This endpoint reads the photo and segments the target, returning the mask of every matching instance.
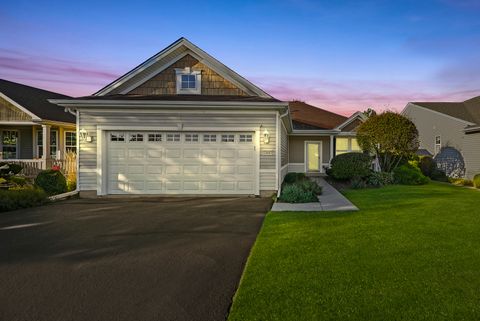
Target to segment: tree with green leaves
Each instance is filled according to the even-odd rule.
[[[377,115],[373,115],[367,119],[364,123],[360,125],[357,131],[357,139],[360,146],[364,151],[368,151],[376,155],[379,161],[382,171],[387,172],[391,172],[399,165],[402,160],[411,156],[418,150],[419,146],[418,131],[414,123],[404,116],[394,112],[387,111]]]

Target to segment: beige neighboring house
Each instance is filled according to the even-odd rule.
[[[35,175],[39,170],[49,168],[55,164],[65,169],[72,167],[73,171],[76,164],[71,164],[72,158],[66,165],[65,156],[66,152],[76,152],[76,116],[66,112],[63,108],[49,102],[50,98],[62,99],[71,98],[64,95],[5,80],[0,79],[0,162],[11,162],[22,163],[24,167],[23,173],[27,175]]]
[[[458,150],[462,154],[465,164],[465,176],[470,179],[475,175],[480,173],[480,96],[461,102],[412,102],[407,104],[402,114],[410,118],[415,124],[419,132],[420,144],[420,149],[434,156],[438,154],[443,147],[452,147]]]
[[[305,172],[311,175],[323,175],[333,155],[359,149],[355,137],[355,128],[363,119],[363,114],[357,113],[348,118],[299,102],[287,102],[278,100],[232,70],[186,39],[181,38],[166,48],[91,96],[49,100],[76,113],[79,131],[79,188],[82,193],[98,195],[117,194],[204,195],[262,195],[279,191],[284,177],[288,172]]]

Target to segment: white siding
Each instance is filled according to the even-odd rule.
[[[463,154],[466,167],[466,177],[471,180],[475,175],[480,174],[480,133],[471,134],[465,135],[464,141]]]
[[[281,165],[282,167],[287,164],[288,164],[288,147],[289,141],[287,131],[283,125],[282,123],[281,128]]]
[[[79,181],[81,190],[95,190],[97,186],[97,126],[117,126],[134,127],[138,126],[139,130],[143,127],[154,127],[160,129],[164,127],[168,128],[183,126],[185,132],[189,128],[207,129],[214,127],[220,128],[226,131],[233,131],[237,128],[256,128],[260,130],[261,124],[270,134],[270,141],[268,145],[263,142],[263,136],[260,132],[260,170],[274,170],[267,173],[260,173],[260,190],[275,190],[276,138],[276,114],[267,112],[263,113],[240,113],[230,114],[200,112],[180,113],[173,110],[169,113],[143,113],[142,110],[129,112],[110,112],[86,110],[81,110],[79,117],[79,128],[86,130],[93,139],[92,143],[80,142],[79,171]]]

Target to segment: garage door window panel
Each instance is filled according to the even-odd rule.
[[[204,134],[203,137],[203,142],[211,143],[212,142],[216,142],[217,140],[217,135],[215,134]]]
[[[239,142],[242,143],[251,143],[253,140],[253,135],[251,134],[240,134],[239,137]]]
[[[180,137],[181,137],[179,133],[168,133],[166,137],[166,141],[169,142],[180,142]]]
[[[197,134],[193,134],[187,133],[189,134],[185,134],[185,142],[191,143],[195,143],[199,141],[199,135]]]
[[[133,133],[135,134],[130,134],[129,137],[129,141],[132,142],[143,142],[144,138],[144,135],[139,133]]]
[[[221,137],[221,141],[224,143],[231,143],[235,142],[235,135],[231,134],[222,134]]]
[[[151,133],[149,134],[148,135],[148,141],[151,142],[162,142],[162,134],[156,133]]]
[[[125,142],[125,134],[123,133],[111,133],[110,136],[110,141],[115,142]]]

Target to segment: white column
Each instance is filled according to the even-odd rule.
[[[42,125],[42,144],[43,154],[42,158],[44,162],[43,166],[45,170],[47,167],[47,159],[51,159],[50,152],[50,136],[51,126],[49,125]]]
[[[330,163],[334,156],[334,136],[332,135],[330,135],[330,159],[329,161]]]

